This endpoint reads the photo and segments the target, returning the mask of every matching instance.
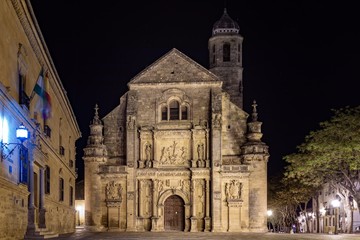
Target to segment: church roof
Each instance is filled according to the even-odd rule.
[[[215,35],[224,34],[235,33],[239,33],[240,28],[237,22],[232,19],[227,13],[226,7],[222,16],[213,26],[213,36]]]
[[[134,77],[129,83],[128,85],[137,84],[145,84],[168,83],[178,83],[185,82],[183,83],[194,82],[213,82],[220,83],[221,81],[217,76],[178,50],[174,48],[171,50],[141,72]]]

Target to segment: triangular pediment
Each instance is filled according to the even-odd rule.
[[[171,83],[204,82],[222,82],[219,78],[208,70],[178,50],[174,48],[156,61],[133,78],[128,84],[142,84]]]

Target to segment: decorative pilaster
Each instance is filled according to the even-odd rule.
[[[46,211],[45,206],[45,188],[44,183],[45,185],[45,178],[44,180],[45,175],[44,172],[45,172],[44,168],[40,168],[40,200],[39,219],[39,223],[38,223],[40,228],[46,228],[45,215]]]
[[[211,227],[210,208],[210,182],[207,178],[205,181],[206,187],[205,186],[206,196],[205,213],[206,214],[204,219],[205,225],[204,231],[206,232],[210,231]]]
[[[190,232],[196,232],[198,231],[197,226],[196,208],[196,179],[192,179],[191,182],[191,190],[192,208],[192,215],[190,219],[191,221],[191,225]]]

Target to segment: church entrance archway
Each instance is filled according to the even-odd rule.
[[[176,195],[172,195],[165,200],[164,207],[164,223],[165,231],[184,231],[185,223],[185,206],[184,202],[182,198]]]

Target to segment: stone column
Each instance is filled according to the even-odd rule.
[[[191,181],[191,191],[192,209],[191,226],[190,232],[196,232],[198,231],[197,226],[196,209],[196,190],[196,181],[197,180],[193,179]]]
[[[206,179],[205,181],[206,185],[205,189],[206,193],[205,213],[206,214],[204,220],[205,224],[205,228],[204,231],[206,232],[210,231],[211,228],[210,223],[211,225],[210,210],[210,183],[209,179]]]
[[[137,212],[138,216],[137,217],[137,230],[140,231],[144,231],[143,217],[142,200],[142,196],[143,180],[138,180],[138,208]]]
[[[206,142],[205,147],[206,145],[205,155],[206,153],[205,160],[205,167],[208,168],[210,167],[209,154],[209,131],[210,130],[206,129],[205,135]]]
[[[28,230],[26,231],[35,231],[35,214],[34,195],[34,171],[33,167],[34,161],[34,155],[33,157],[35,144],[34,143],[35,140],[31,139],[30,138],[29,150],[28,148],[29,166],[29,181],[28,190],[30,193],[29,197],[28,210],[28,227],[27,225]]]
[[[212,195],[211,201],[212,201],[211,205],[212,209],[212,232],[222,232],[221,209],[222,209],[221,202],[221,177],[220,173],[221,165],[221,128],[212,128],[212,160],[212,185],[211,189]]]
[[[45,179],[44,172],[45,172],[44,168],[40,168],[40,203],[39,220],[39,227],[42,228],[46,228],[45,215],[46,211],[45,206]]]
[[[138,147],[137,131],[135,115],[132,115],[129,111],[127,114],[127,132],[126,138],[128,139],[126,142],[127,164],[127,173],[128,171],[127,182],[127,215],[126,219],[127,223],[127,227],[126,231],[136,231],[136,199],[137,193],[135,188],[137,180],[136,179],[136,174],[135,165],[139,159],[137,153],[139,148]],[[134,96],[129,96],[129,100],[134,101]]]
[[[159,217],[158,216],[157,201],[158,197],[158,193],[157,188],[158,190],[158,184],[159,184],[157,179],[153,179],[153,209],[152,213],[153,215],[151,219],[152,219],[152,224],[151,231],[159,231],[158,226],[158,221]]]

